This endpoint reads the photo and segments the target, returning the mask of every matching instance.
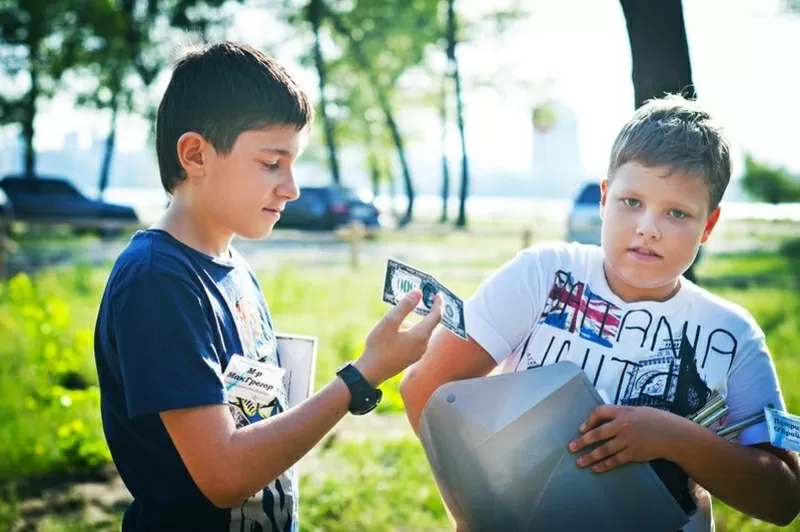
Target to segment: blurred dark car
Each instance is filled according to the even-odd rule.
[[[0,246],[4,246],[4,237],[10,234],[10,220],[13,215],[12,207],[5,193],[0,188]],[[0,254],[2,254],[2,250],[0,250]]]
[[[592,182],[585,185],[575,199],[573,206],[568,218],[566,241],[571,242],[599,245],[601,240],[602,220],[600,216],[601,186],[597,183]]]
[[[33,178],[15,175],[3,178],[0,182],[0,189],[7,197],[13,211],[13,219],[24,222],[40,222],[74,224],[79,231],[87,229],[95,231],[102,236],[109,236],[119,233],[124,225],[139,225],[139,219],[133,208],[88,198],[66,179],[47,176],[37,176]]]
[[[13,213],[11,205],[6,194],[0,188],[0,218],[10,218]]]
[[[364,201],[353,188],[337,186],[316,186],[314,187],[301,187],[300,196],[297,200],[287,203],[276,226],[282,228],[317,230],[334,230],[357,220],[361,222],[367,230],[373,232],[381,228],[380,212],[371,201]]]

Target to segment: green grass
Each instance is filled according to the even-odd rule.
[[[743,254],[723,254],[704,257],[698,265],[697,272],[700,277],[768,277],[786,279],[790,276],[790,265],[788,260],[779,254],[766,252]]]
[[[410,531],[447,530],[448,521],[436,487],[431,477],[423,451],[417,440],[403,439],[394,441],[342,442],[321,453],[320,459],[338,465],[322,475],[301,477],[301,525],[303,530],[319,530],[348,532],[375,530],[406,530]]]
[[[31,279],[22,275],[0,286],[0,530],[8,529],[21,510],[10,495],[15,482],[30,477],[86,471],[110,460],[102,438],[91,340],[96,310],[108,269],[78,266],[40,273]],[[321,467],[302,471],[301,514],[305,530],[445,530],[449,525],[419,443],[408,439],[387,441],[377,438],[363,442],[337,441],[318,452]],[[287,263],[259,274],[278,331],[314,335],[320,338],[316,388],[330,381],[338,364],[357,357],[363,349],[363,339],[389,308],[380,298],[385,264],[367,261],[357,273],[344,266],[303,268]],[[716,286],[711,290],[747,308],[765,330],[790,411],[800,412],[800,299],[795,292],[779,287],[742,290]],[[502,263],[519,248],[514,237],[502,241],[458,235],[441,237],[439,245],[448,247],[440,260],[422,257],[414,264],[423,265],[458,294],[466,299],[488,272]],[[755,275],[780,276],[793,267],[778,255],[765,253],[749,256],[706,256],[700,278]],[[35,530],[119,530],[117,514],[89,529],[82,508],[74,515],[48,515]],[[718,529],[765,531],[775,529],[717,503],[715,509]],[[378,413],[395,416],[403,410],[395,377],[384,386],[385,398]],[[458,260],[464,249],[472,253],[468,260]],[[800,522],[787,529],[800,531]]]

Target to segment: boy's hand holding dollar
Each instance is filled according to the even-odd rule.
[[[682,426],[692,422],[665,411],[649,407],[639,407],[608,405],[601,405],[594,410],[587,421],[580,428],[582,436],[571,442],[569,448],[573,453],[577,452],[597,442],[605,442],[594,450],[578,458],[577,462],[580,467],[591,467],[594,472],[604,472],[630,462],[645,462],[660,458],[669,459],[669,448],[680,435]]]
[[[366,339],[364,352],[354,365],[374,388],[399,373],[419,359],[427,349],[429,339],[442,318],[442,295],[436,294],[430,313],[422,321],[412,326],[404,323],[405,319],[415,308],[423,295],[418,289],[410,292],[378,322]]]

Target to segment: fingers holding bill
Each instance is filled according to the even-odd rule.
[[[418,289],[414,289],[407,294],[388,312],[386,314],[384,318],[385,323],[399,329],[401,325],[408,316],[416,307],[422,298],[422,292]]]
[[[414,326],[414,330],[417,331],[426,338],[430,337],[437,326],[441,322],[442,316],[443,296],[438,292],[434,297],[430,312],[421,322]]]

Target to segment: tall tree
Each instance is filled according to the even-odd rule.
[[[139,76],[145,87],[151,84],[158,72],[158,65],[149,66],[143,59],[143,51],[149,39],[149,29],[155,21],[156,13],[154,3],[152,9],[145,8],[137,10],[137,0],[120,0],[113,11],[95,21],[98,35],[101,39],[102,46],[92,51],[83,73],[94,78],[97,83],[91,89],[76,96],[76,103],[81,106],[109,110],[110,116],[109,131],[106,138],[98,185],[98,193],[101,199],[109,183],[111,167],[115,148],[117,123],[120,113],[134,111],[134,88],[127,81],[134,70]]]
[[[448,220],[448,207],[450,182],[449,163],[447,151],[448,108],[448,96],[447,77],[442,75],[439,98],[439,113],[441,132],[441,159],[442,181],[441,193],[442,203],[442,212],[440,218],[440,223],[446,223]]]
[[[691,66],[682,5],[682,0],[619,0],[625,17],[631,52],[635,108],[641,107],[648,99],[661,97],[668,93],[679,93],[690,99],[696,98],[696,92],[693,84]],[[696,281],[695,267],[697,259],[684,274],[688,280]]]
[[[368,173],[373,193],[377,197],[383,184],[392,182],[394,178],[391,161],[394,144],[382,120],[383,112],[375,99],[372,88],[366,76],[362,75],[358,66],[344,55],[338,59],[330,62],[328,70],[332,78],[336,78],[336,83],[329,84],[327,88],[331,95],[328,103],[336,108],[340,119],[336,124],[336,132],[337,146],[358,148],[364,155],[364,166]]]
[[[84,62],[87,51],[92,51],[94,44],[90,39],[95,31],[89,21],[111,10],[109,0],[1,0],[0,5],[0,57],[5,76],[13,82],[5,86],[28,86],[22,91],[6,90],[0,96],[0,125],[20,124],[25,145],[24,154],[24,174],[29,177],[35,177],[36,156],[34,146],[35,120],[40,100],[54,96],[65,72]]]
[[[88,63],[97,82],[97,86],[92,90],[77,97],[79,104],[109,111],[110,119],[98,184],[98,190],[101,197],[108,186],[116,141],[117,122],[121,113],[131,113],[148,114],[148,109],[137,103],[136,93],[146,93],[166,62],[165,51],[161,53],[154,47],[154,30],[159,20],[163,20],[171,32],[181,35],[189,33],[209,39],[211,31],[225,26],[228,20],[220,15],[220,8],[225,4],[225,0],[115,0],[115,16],[96,20],[94,26],[104,45],[93,52]]]
[[[119,0],[121,31],[115,35],[111,35],[108,40],[110,53],[106,53],[101,86],[107,87],[110,98],[106,105],[110,112],[110,123],[105,145],[98,186],[99,196],[102,197],[109,183],[112,161],[116,145],[116,137],[117,123],[120,112],[135,112],[134,89],[125,83],[127,77],[133,72],[141,83],[140,88],[147,90],[155,80],[160,66],[158,61],[149,61],[148,52],[151,42],[151,29],[155,24],[158,13],[157,0]],[[100,99],[94,103],[98,106],[104,105]]]
[[[322,0],[310,0],[305,9],[305,18],[311,26],[313,35],[313,54],[314,64],[317,74],[320,97],[319,114],[322,122],[326,146],[328,153],[328,162],[334,184],[341,184],[341,176],[339,166],[337,145],[335,135],[335,127],[329,112],[329,104],[327,94],[327,68],[325,59],[323,55],[321,41],[321,34],[325,10]]]
[[[443,0],[445,9],[444,39],[447,75],[453,80],[451,85],[456,105],[455,114],[459,136],[461,153],[459,202],[457,219],[455,223],[456,227],[463,228],[467,226],[466,202],[469,194],[470,173],[466,137],[464,102],[465,85],[474,88],[482,85],[494,89],[506,90],[511,85],[517,86],[520,82],[511,80],[506,76],[491,75],[488,79],[463,80],[457,52],[460,43],[470,40],[498,37],[508,30],[512,23],[520,22],[527,16],[527,12],[522,8],[519,0],[515,0],[504,7],[495,8],[483,13],[473,20],[466,20],[458,16],[455,0]],[[496,80],[500,78],[504,79],[501,85]],[[443,195],[447,192],[443,187]]]
[[[412,220],[415,194],[405,142],[392,101],[396,91],[397,84],[403,73],[422,62],[426,47],[437,40],[436,5],[432,0],[409,3],[404,0],[360,0],[353,3],[350,10],[342,14],[326,6],[326,16],[336,33],[345,44],[345,56],[350,57],[371,88],[375,99],[384,117],[384,121],[396,150],[408,200],[406,211],[399,221],[399,226],[405,226]]]
[[[639,107],[649,99],[663,96],[667,93],[680,93],[689,98],[695,98],[696,94],[693,83],[686,31],[681,0],[662,0],[655,2],[644,0],[619,0],[625,17],[631,52],[635,107]]]
[[[469,174],[464,118],[462,86],[460,71],[456,50],[458,40],[457,35],[457,23],[455,11],[455,0],[447,0],[447,54],[450,72],[454,82],[456,105],[456,115],[461,147],[461,173],[458,214],[455,225],[463,229],[467,225],[466,212],[466,201],[468,196]]]

